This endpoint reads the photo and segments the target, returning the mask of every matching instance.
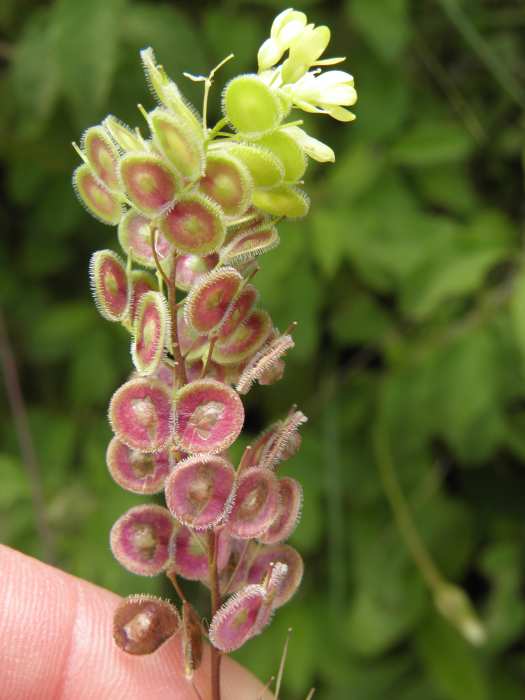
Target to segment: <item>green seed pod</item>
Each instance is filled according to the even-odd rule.
[[[154,144],[171,165],[183,176],[191,180],[195,180],[201,176],[204,170],[204,150],[202,138],[198,141],[194,133],[185,121],[176,118],[165,110],[158,108],[148,114],[148,120],[153,136]]]
[[[203,130],[201,117],[194,106],[182,96],[176,85],[173,81],[169,81],[168,85],[164,89],[164,104],[178,119],[183,120],[192,131],[196,138],[201,139],[203,135]]]
[[[132,344],[132,359],[137,370],[142,374],[151,374],[157,369],[164,353],[165,344],[170,334],[170,316],[166,301],[163,295],[159,292],[149,291],[142,296],[138,305],[134,325],[134,338]]]
[[[121,188],[118,176],[118,166],[119,154],[112,141],[101,126],[90,127],[83,135],[81,142],[81,147],[84,151],[87,159],[94,173],[109,191],[120,193]]]
[[[254,205],[262,210],[275,216],[283,216],[289,218],[303,218],[308,213],[309,207],[309,197],[305,192],[297,188],[287,185],[283,185],[269,191],[255,190],[252,196],[252,201]]]
[[[140,56],[142,61],[147,83],[153,95],[160,103],[164,103],[164,90],[170,81],[162,66],[158,65],[153,49],[149,47],[140,51]]]
[[[180,176],[170,169],[160,157],[153,154],[129,153],[123,157],[120,163],[120,177],[128,197],[134,206],[145,215],[152,217],[163,213],[173,205],[176,196],[182,186]]]
[[[284,178],[284,165],[272,152],[256,144],[235,144],[228,149],[228,153],[230,153],[243,162],[251,174],[254,186],[258,188],[270,188],[281,184]]]
[[[123,210],[120,200],[116,195],[110,192],[101,184],[87,164],[82,164],[74,170],[73,179],[73,186],[79,200],[85,207],[90,214],[100,221],[105,224],[114,226],[118,224],[122,216]]]
[[[220,205],[226,217],[233,218],[238,217],[245,213],[249,205],[253,188],[253,182],[248,169],[241,161],[234,156],[224,153],[215,152],[208,154],[205,173],[199,184],[200,190]]]
[[[223,97],[223,111],[226,117],[237,131],[250,138],[257,138],[274,130],[279,124],[282,118],[279,100],[272,90],[255,74],[247,74],[238,76],[229,82],[225,89]]]
[[[226,231],[223,213],[218,205],[203,195],[193,194],[181,198],[174,207],[163,216],[160,222],[160,230],[167,240],[171,242],[178,252],[205,255],[216,252],[223,244]]]
[[[125,265],[119,256],[110,250],[95,251],[91,258],[89,268],[91,286],[96,306],[102,316],[111,321],[118,321],[122,319],[128,310],[130,298],[130,292]]]
[[[140,138],[126,125],[117,118],[112,115],[109,115],[103,120],[102,124],[118,147],[124,152],[133,151],[139,151],[143,148],[143,144]]]
[[[279,243],[279,236],[276,227],[261,226],[242,231],[229,242],[221,251],[220,259],[223,264],[239,265],[275,248]]]
[[[288,134],[283,131],[277,131],[262,138],[258,143],[267,148],[278,157],[283,164],[285,170],[284,177],[285,182],[292,183],[296,182],[301,179],[305,172],[307,165],[307,161],[305,153],[298,143]]]

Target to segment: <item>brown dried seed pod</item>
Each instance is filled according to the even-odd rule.
[[[118,647],[128,654],[137,655],[145,655],[154,652],[164,643],[179,631],[181,624],[180,616],[176,608],[168,602],[154,596],[140,594],[130,596],[123,600],[116,609],[113,621],[113,637]]]

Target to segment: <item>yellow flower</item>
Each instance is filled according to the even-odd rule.
[[[340,121],[346,122],[354,119],[355,115],[344,107],[354,105],[357,100],[357,93],[355,89],[353,77],[348,73],[338,70],[334,70],[323,73],[309,72],[292,85],[284,85],[282,90],[292,101],[295,106],[307,112],[318,113],[325,113]]]

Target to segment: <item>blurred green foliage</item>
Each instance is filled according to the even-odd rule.
[[[285,411],[293,399],[309,416],[301,451],[285,469],[305,485],[304,515],[293,541],[306,558],[306,577],[299,595],[277,615],[271,627],[237,655],[264,680],[276,671],[287,627],[294,628],[285,678],[285,698],[303,698],[313,684],[320,700],[521,700],[525,683],[525,605],[521,597],[525,581],[525,274],[523,246],[523,168],[525,84],[525,10],[520,0],[344,0],[333,2],[295,2],[316,21],[334,27],[331,55],[347,55],[359,89],[358,122],[350,127],[315,119],[308,126],[337,150],[334,166],[310,167],[307,177],[314,207],[306,222],[282,225],[282,247],[266,256],[258,281],[264,303],[280,327],[298,319],[297,344],[280,385],[254,390],[247,401],[249,430],[254,433]],[[139,497],[123,493],[109,478],[103,457],[110,434],[105,415],[109,397],[131,369],[126,333],[97,317],[88,289],[87,260],[93,249],[118,246],[112,231],[93,221],[80,207],[71,190],[70,174],[76,159],[69,143],[109,112],[139,124],[135,103],[148,101],[137,51],[149,44],[191,100],[200,104],[200,87],[182,78],[181,71],[204,72],[233,50],[236,57],[217,78],[255,69],[255,55],[281,2],[163,3],[134,0],[1,0],[0,13],[1,301],[20,369],[59,566],[122,593],[160,589],[164,582],[134,578],[112,561],[107,542],[111,523]],[[472,649],[438,613],[392,517],[378,471],[372,436],[381,430],[420,534],[443,574],[468,591],[487,628],[488,643]],[[2,541],[37,556],[43,556],[27,475],[22,463],[6,401],[2,403],[0,524]],[[218,117],[219,89],[211,99]]]

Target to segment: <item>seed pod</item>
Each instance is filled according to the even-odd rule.
[[[223,112],[234,128],[245,136],[251,138],[257,138],[273,130],[279,125],[282,115],[279,101],[275,94],[256,74],[239,75],[228,83],[223,93]]]
[[[185,316],[184,309],[182,308],[177,311],[177,324],[179,347],[182,355],[188,362],[192,362],[202,357],[207,347],[207,336],[198,334],[187,322]]]
[[[266,189],[280,185],[284,178],[284,165],[275,155],[268,150],[256,144],[234,144],[228,149],[228,153],[230,153],[243,162],[249,171],[253,181],[254,187]]]
[[[259,466],[263,468],[275,469],[279,463],[295,455],[300,445],[300,436],[297,429],[309,419],[300,411],[291,411],[285,419],[277,424],[275,431],[271,439],[266,446],[260,457]]]
[[[249,283],[242,291],[230,304],[225,314],[224,320],[219,329],[217,335],[220,340],[224,340],[233,334],[237,329],[246,319],[251,313],[259,298],[258,290]]]
[[[134,323],[139,303],[143,295],[148,292],[157,289],[157,285],[154,277],[145,271],[136,270],[131,273],[130,280],[131,289],[129,311],[129,319],[132,325]]]
[[[154,373],[153,378],[157,379],[167,386],[167,387],[172,388],[175,386],[175,367],[172,361],[165,357],[159,364]]]
[[[215,647],[226,653],[238,649],[249,639],[260,632],[262,628],[258,624],[259,614],[264,603],[265,591],[261,585],[250,585],[229,598],[215,614],[210,625],[209,634],[210,641]]]
[[[140,151],[143,147],[143,142],[128,126],[112,115],[108,115],[103,121],[102,124],[113,140],[122,152],[135,151]]]
[[[160,157],[154,154],[138,153],[125,154],[120,161],[119,174],[121,181],[129,199],[136,208],[145,215],[150,217],[159,216],[168,210],[173,204],[177,194],[180,190],[182,185],[180,176],[170,169]]]
[[[193,381],[201,378],[204,366],[204,360],[200,359],[190,363],[186,362],[186,375],[189,382]],[[225,382],[226,378],[226,371],[224,367],[210,360],[207,364],[207,368],[205,376],[207,378],[213,378],[220,382]]]
[[[226,230],[222,211],[218,205],[205,196],[197,194],[183,196],[174,207],[163,216],[160,222],[160,228],[163,234],[174,246],[177,251],[183,253],[191,253],[199,255],[207,255],[215,252],[222,246]]]
[[[178,423],[175,434],[176,443],[180,449],[189,453],[201,452],[216,453],[223,451],[235,441],[240,433],[244,420],[244,409],[238,394],[228,386],[213,379],[200,379],[192,382],[183,387],[177,394],[176,407],[178,418]]]
[[[250,539],[260,536],[265,532],[276,517],[279,503],[279,489],[277,480],[271,471],[254,467],[245,470],[239,475],[235,503],[232,509],[228,523],[228,530],[235,537],[242,539]]]
[[[132,344],[132,359],[137,370],[142,374],[151,374],[158,367],[164,352],[166,342],[170,335],[170,315],[165,298],[161,293],[151,291],[145,293],[141,298],[137,308],[136,317],[134,323],[134,338]]]
[[[122,216],[123,210],[121,202],[118,196],[106,189],[96,177],[90,167],[85,163],[76,168],[73,174],[73,186],[79,200],[85,207],[90,214],[101,222],[108,225],[114,226],[118,224]]]
[[[220,592],[223,597],[227,594],[238,590],[246,584],[246,577],[250,563],[259,546],[254,540],[242,540],[234,538],[228,535],[231,545],[228,559],[220,573]],[[221,533],[227,532],[227,526]]]
[[[268,252],[277,246],[280,241],[276,227],[263,226],[240,231],[221,251],[221,262],[227,264],[238,265],[246,262],[264,253]]]
[[[279,337],[261,349],[250,361],[242,373],[236,386],[236,390],[240,393],[245,395],[250,390],[254,382],[261,379],[281,358],[288,350],[294,347],[295,343],[290,335],[279,336]]]
[[[205,172],[199,183],[200,190],[218,204],[222,209],[226,217],[232,218],[241,216],[247,209],[250,203],[253,184],[249,171],[241,161],[228,153],[210,152],[207,157]]]
[[[106,455],[106,460],[109,471],[114,481],[127,491],[139,494],[156,494],[163,490],[165,480],[170,470],[170,462],[168,452],[164,451],[155,453],[145,453],[130,448],[115,437],[109,443]]]
[[[258,379],[259,384],[262,386],[272,385],[281,380],[284,375],[285,367],[285,362],[281,359],[277,359],[272,365],[264,369]]]
[[[215,455],[203,454],[190,457],[178,463],[166,482],[165,489],[166,505],[174,517],[182,524],[197,529],[204,529],[216,526],[226,518],[233,504],[235,473],[231,464],[227,460]]]
[[[170,548],[172,552],[172,568],[175,573],[189,580],[198,580],[206,582],[209,572],[208,545],[204,534],[193,531],[184,526],[179,526],[174,534]],[[217,561],[218,570],[222,571],[227,564],[231,550],[231,539],[220,531],[218,538]]]
[[[83,135],[81,141],[81,148],[83,149],[88,162],[92,170],[96,176],[109,191],[119,193],[121,188],[118,176],[118,168],[119,154],[112,141],[105,130],[102,126],[94,126],[86,130]]]
[[[119,242],[124,251],[129,255],[138,263],[146,267],[156,268],[156,262],[153,255],[151,244],[151,221],[146,217],[134,209],[130,209],[124,216],[121,221],[118,228],[118,234]],[[162,263],[170,256],[171,248],[168,242],[157,229],[155,237],[155,247],[158,259]]]
[[[290,183],[294,183],[301,179],[306,170],[307,164],[306,156],[303,150],[297,142],[288,134],[283,131],[277,131],[263,137],[258,143],[264,147],[269,149],[283,164],[284,168],[284,181]]]
[[[284,581],[281,584],[279,593],[274,597],[273,604],[274,608],[280,607],[286,603],[293,595],[299,586],[304,572],[304,566],[302,558],[296,550],[290,546],[281,544],[265,547],[258,553],[252,561],[248,573],[248,582],[251,584],[261,584],[267,575],[270,564],[275,564],[279,562],[286,564],[288,568]]]
[[[214,359],[221,364],[229,365],[241,363],[250,357],[261,348],[262,345],[266,342],[272,331],[272,322],[270,317],[265,311],[259,310],[255,310],[248,317],[237,329],[234,333],[223,341],[217,342],[214,351]]]
[[[170,164],[184,177],[194,181],[203,174],[205,160],[203,142],[195,137],[195,134],[185,121],[176,118],[165,110],[158,108],[148,114],[148,121],[153,137],[153,143]]]
[[[309,197],[305,192],[295,187],[288,185],[282,185],[271,190],[255,190],[252,196],[252,203],[258,208],[266,212],[275,216],[281,216],[294,219],[305,217],[309,209]]]
[[[108,320],[115,321],[122,320],[128,309],[130,298],[130,289],[125,266],[121,258],[110,250],[101,250],[95,252],[91,257],[89,267],[90,281],[95,304],[101,315]]]
[[[157,380],[137,379],[132,379],[120,387],[112,397],[109,408],[109,418],[111,426],[116,436],[130,448],[146,452],[154,452],[164,449],[171,438],[174,424],[171,395],[167,387]]]
[[[158,505],[148,504],[131,508],[118,519],[113,526],[110,536],[110,545],[114,556],[124,568],[133,573],[145,576],[153,576],[164,570],[169,563],[169,545],[173,532],[173,519],[166,509]]]
[[[186,601],[183,601],[182,610],[182,645],[184,661],[184,673],[187,680],[191,680],[194,672],[200,667],[202,661],[203,645],[203,632],[201,623],[198,615],[194,608]]]
[[[153,95],[160,103],[164,103],[164,90],[170,81],[162,66],[158,65],[153,49],[149,47],[140,51],[140,56],[148,85]]]
[[[206,256],[202,256],[191,254],[186,254],[177,256],[176,265],[176,280],[177,288],[183,291],[189,291],[194,285],[198,284],[200,280],[216,266],[220,257],[216,254],[211,254]]]
[[[194,286],[187,296],[185,306],[185,318],[189,325],[197,332],[201,334],[208,334],[219,326],[225,318],[228,308],[238,291],[243,280],[241,274],[232,267],[222,267],[214,270],[200,280],[198,284]]]
[[[279,501],[275,518],[265,532],[258,537],[259,541],[265,544],[276,544],[284,541],[291,535],[299,521],[302,503],[303,494],[301,485],[294,478],[286,477],[278,480]]]
[[[135,655],[145,655],[154,652],[165,642],[179,631],[181,624],[180,616],[176,608],[168,602],[154,596],[141,594],[129,596],[121,602],[114,613],[113,626],[113,637],[118,647],[127,653]]]

